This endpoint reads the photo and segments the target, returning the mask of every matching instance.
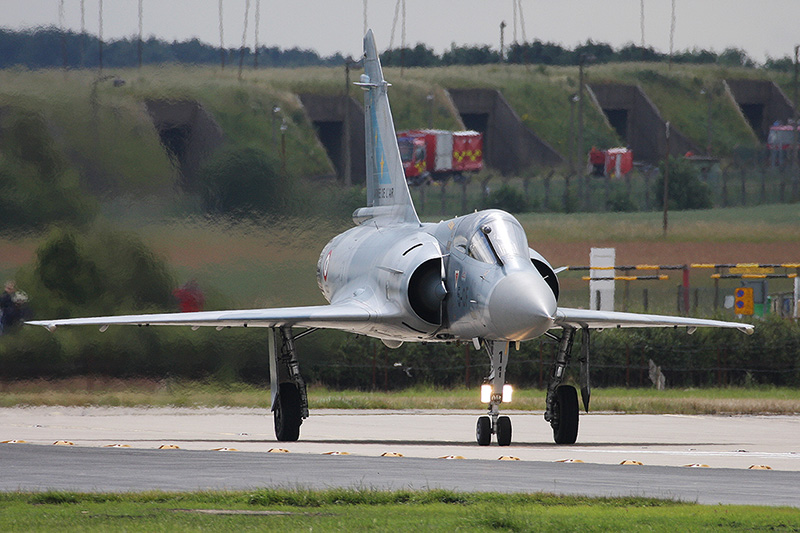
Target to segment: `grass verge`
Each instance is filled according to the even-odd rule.
[[[207,531],[236,531],[253,528],[274,531],[417,531],[498,531],[612,530],[619,531],[700,531],[711,530],[748,531],[752,530],[797,531],[800,526],[800,509],[747,506],[709,506],[643,498],[594,498],[541,494],[458,493],[444,490],[391,492],[337,489],[322,491],[267,489],[249,492],[237,492],[93,494],[62,492],[0,494],[0,528],[4,531]]]
[[[86,377],[54,381],[38,380],[0,383],[0,407],[37,406],[173,407],[225,407],[270,408],[268,387],[237,383],[229,384],[159,380],[119,380]],[[800,389],[773,387],[746,388],[673,389],[667,390],[611,388],[594,390],[591,406],[593,411],[608,411],[644,414],[749,414],[791,415],[800,414]],[[477,390],[416,387],[398,391],[339,391],[316,385],[309,387],[309,404],[312,409],[482,409]],[[544,410],[545,391],[537,389],[515,390],[514,399],[508,408],[520,410]]]

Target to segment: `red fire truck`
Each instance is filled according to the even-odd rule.
[[[416,185],[431,179],[441,181],[469,172],[477,172],[483,168],[483,135],[475,131],[415,130],[410,130],[397,133],[400,151],[406,178],[409,184]]]
[[[777,123],[771,126],[769,132],[767,140],[767,146],[769,153],[771,166],[776,167],[782,167],[785,162],[789,161],[795,141],[795,132],[798,131],[797,138],[800,143],[800,128],[792,124],[782,125]]]

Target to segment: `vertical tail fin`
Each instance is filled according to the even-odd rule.
[[[414,208],[404,173],[386,89],[391,85],[384,80],[372,30],[369,30],[364,39],[364,50],[365,72],[357,84],[365,90],[365,111],[367,190],[367,207],[357,210],[354,214],[354,219],[358,222],[373,218],[380,218],[387,223],[405,222],[419,224],[419,219]]]

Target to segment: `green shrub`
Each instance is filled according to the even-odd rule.
[[[493,208],[500,209],[512,213],[519,213],[524,212],[528,209],[528,204],[524,194],[507,183],[503,183],[501,186],[491,191],[487,198],[485,208]]]
[[[712,208],[711,192],[710,187],[699,179],[698,172],[691,162],[683,158],[677,158],[669,156],[669,180],[668,189],[669,209],[678,210]],[[664,180],[664,175],[666,167],[663,161],[660,167],[660,174],[655,183],[656,206],[663,206]]]
[[[290,178],[281,174],[280,165],[268,152],[253,147],[233,147],[218,152],[204,166],[200,173],[200,195],[206,212],[217,214],[278,214],[291,212],[296,205]]]
[[[0,141],[0,205],[0,229],[40,229],[53,222],[84,226],[98,210],[95,200],[80,190],[77,171],[67,165],[66,160],[55,147],[43,118],[36,114],[17,110],[10,113],[9,124]]]

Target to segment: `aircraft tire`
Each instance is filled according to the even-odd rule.
[[[482,416],[478,418],[476,429],[476,438],[478,445],[483,446],[488,446],[491,442],[491,437],[492,433],[491,428],[491,419],[487,416]]]
[[[579,408],[577,391],[574,387],[567,385],[561,385],[556,390],[556,399],[554,407],[555,415],[551,423],[554,435],[554,440],[556,444],[574,444],[577,439],[579,420]]]
[[[291,383],[281,383],[280,385],[275,407],[273,414],[274,420],[275,435],[278,441],[286,442],[297,441],[299,438],[300,426],[302,424],[301,403],[300,394],[295,384]]]
[[[511,442],[512,438],[512,427],[510,418],[507,416],[499,416],[497,423],[497,442],[499,446],[509,446]]]

